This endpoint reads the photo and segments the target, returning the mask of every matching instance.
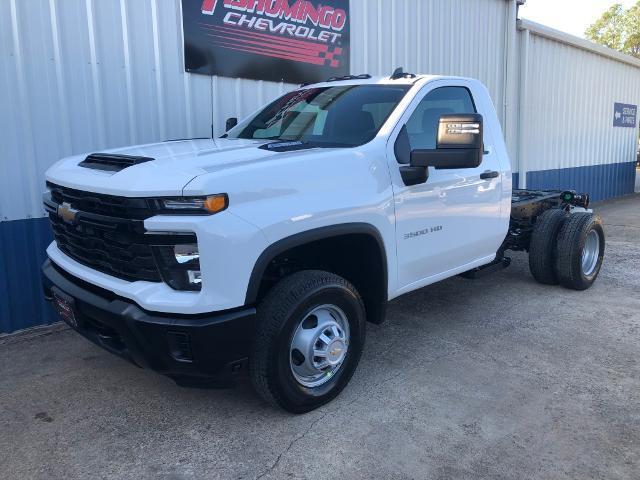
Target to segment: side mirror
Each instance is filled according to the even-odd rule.
[[[433,150],[411,150],[410,167],[433,167],[437,169],[452,169],[475,168],[481,164],[483,157],[483,117],[478,114],[461,114],[457,115],[444,115],[440,117],[437,142],[437,148]]]
[[[238,119],[235,117],[231,117],[226,120],[225,129],[226,133],[227,132],[235,127],[238,123]]]

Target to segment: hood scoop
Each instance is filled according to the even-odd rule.
[[[147,157],[112,154],[104,153],[95,153],[85,157],[87,158],[78,164],[78,165],[85,168],[114,172],[119,172],[129,167],[154,160],[154,158]]]

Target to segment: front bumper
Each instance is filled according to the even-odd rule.
[[[42,267],[44,293],[47,300],[53,300],[53,290],[73,299],[75,317],[78,325],[73,328],[97,345],[141,367],[150,369],[173,378],[178,383],[183,385],[204,386],[228,383],[234,376],[242,373],[246,368],[255,318],[255,308],[246,308],[209,314],[195,315],[163,314],[145,311],[130,300],[76,278],[47,259]]]

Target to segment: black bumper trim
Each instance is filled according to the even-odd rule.
[[[173,378],[181,384],[227,381],[243,370],[249,353],[256,312],[255,308],[247,307],[239,309],[199,315],[166,314],[146,311],[131,301],[77,279],[47,259],[42,267],[43,292],[47,300],[52,301],[52,286],[74,299],[75,310],[79,325],[75,330],[97,345],[144,368],[148,368]],[[176,353],[176,333],[182,346],[188,340],[185,351]],[[190,357],[185,361],[187,352]]]

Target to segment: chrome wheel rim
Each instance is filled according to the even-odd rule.
[[[317,387],[329,381],[338,371],[342,367],[349,348],[349,326],[347,318],[343,311],[335,305],[323,305],[315,308],[304,317],[296,329],[291,342],[289,355],[291,371],[297,382],[306,387],[311,388]]]
[[[595,272],[598,263],[600,252],[600,239],[598,234],[595,230],[591,230],[587,236],[582,255],[582,268],[584,276],[589,276]]]

